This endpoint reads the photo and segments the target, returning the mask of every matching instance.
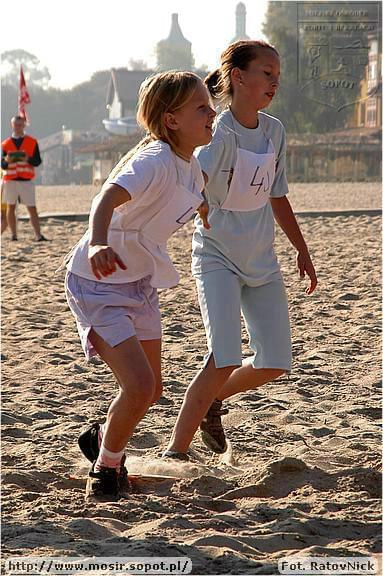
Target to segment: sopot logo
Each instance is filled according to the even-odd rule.
[[[325,2],[297,2],[298,72],[298,82],[301,90],[307,98],[340,111],[344,108],[374,95],[378,89],[378,60],[380,56],[380,3],[376,2],[345,3]]]

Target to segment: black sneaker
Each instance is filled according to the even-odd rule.
[[[45,242],[49,240],[44,236],[45,235],[40,234],[38,238],[36,238],[36,242]]]
[[[18,241],[18,239],[17,235],[12,235],[11,237],[11,241]]]
[[[221,416],[228,413],[228,409],[222,409],[222,401],[215,400],[210,407],[205,417],[200,425],[201,437],[205,445],[213,451],[213,452],[221,454],[225,452],[227,448],[227,445],[224,431],[221,420]]]
[[[99,439],[98,441],[100,427],[100,423],[94,423],[89,429],[85,431],[79,436],[78,441],[79,446],[82,452],[87,459],[92,463],[96,461],[98,457],[99,453]]]
[[[120,470],[113,468],[102,467],[99,471],[94,471],[95,461],[93,464],[88,477],[86,488],[86,498],[93,498],[100,501],[118,500],[121,492],[128,487],[128,473],[126,467],[124,466],[125,456],[122,457]]]

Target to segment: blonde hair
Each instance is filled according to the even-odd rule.
[[[204,81],[208,88],[211,95],[218,100],[222,104],[229,104],[233,95],[233,88],[231,80],[231,73],[234,67],[242,70],[246,70],[252,60],[254,60],[259,56],[262,49],[267,49],[272,50],[278,57],[279,54],[275,47],[265,41],[259,40],[242,40],[230,44],[226,50],[221,55],[221,64],[220,68],[212,72],[206,77]]]
[[[135,147],[123,156],[111,172],[108,179],[114,178],[118,174],[133,155],[152,141],[161,140],[169,144],[174,151],[178,152],[177,134],[166,126],[164,115],[168,112],[172,113],[181,108],[189,101],[201,79],[195,74],[191,72],[170,70],[166,72],[161,72],[146,78],[140,87],[138,96],[137,117],[137,123],[146,130],[147,134]]]

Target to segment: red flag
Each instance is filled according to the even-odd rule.
[[[28,122],[28,116],[26,110],[26,104],[29,104],[31,100],[27,89],[22,66],[20,66],[19,92],[18,99],[18,114],[22,117]]]

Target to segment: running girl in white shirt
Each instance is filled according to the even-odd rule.
[[[274,249],[274,219],[278,223],[297,252],[297,265],[301,279],[307,275],[311,281],[306,294],[314,292],[317,282],[315,270],[306,244],[287,198],[288,188],[285,171],[286,141],[284,127],[278,119],[262,112],[271,102],[279,86],[280,62],[277,50],[265,42],[248,40],[231,44],[221,56],[221,67],[207,78],[206,82],[223,111],[218,117],[212,142],[200,150],[198,157],[207,183],[206,194],[209,205],[209,229],[204,227],[201,218],[197,218],[193,241],[192,269],[196,278],[199,300],[207,337],[208,351],[204,367],[189,386],[165,456],[184,458],[197,428],[201,428],[203,441],[216,453],[226,451],[227,444],[221,421],[223,401],[237,393],[255,389],[289,371],[291,367],[291,341],[287,300],[282,276]],[[242,364],[241,339],[241,312],[244,318],[254,356]]]
[[[68,303],[76,321],[83,349],[87,359],[96,353],[109,365],[117,380],[119,391],[109,409],[105,425],[95,424],[79,437],[80,448],[92,464],[87,485],[87,496],[117,498],[128,476],[124,464],[124,450],[137,425],[152,404],[160,398],[162,390],[161,375],[161,321],[158,303],[157,288],[167,288],[178,284],[179,277],[166,251],[166,243],[171,234],[188,221],[201,204],[204,182],[199,163],[193,155],[195,147],[210,143],[215,112],[210,106],[208,91],[202,81],[194,73],[170,71],[149,77],[140,87],[137,118],[148,134],[132,152],[124,157],[113,171],[92,204],[88,230],[73,250],[68,264],[65,286]]]

